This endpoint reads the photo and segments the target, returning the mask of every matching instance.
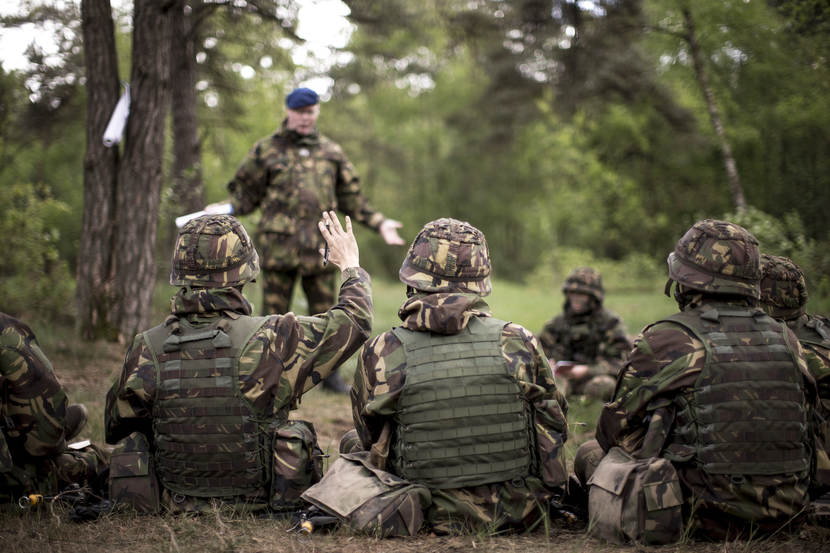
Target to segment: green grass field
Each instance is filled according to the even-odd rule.
[[[289,522],[216,512],[200,516],[172,517],[143,517],[125,514],[110,514],[93,523],[72,524],[59,504],[50,504],[38,510],[0,513],[0,542],[3,552],[65,552],[94,551],[142,553],[180,552],[300,552],[343,551],[347,553],[366,553],[388,551],[411,553],[485,551],[502,552],[668,551],[682,553],[817,552],[830,550],[830,529],[813,528],[763,541],[755,540],[721,543],[689,542],[667,547],[617,547],[587,537],[580,531],[556,524],[528,535],[494,536],[480,534],[447,537],[423,536],[413,539],[384,540],[351,534],[341,529],[334,533],[303,536],[288,532]],[[103,417],[105,393],[124,359],[126,345],[103,342],[83,343],[75,339],[71,328],[32,322],[33,328],[73,401],[86,403],[91,418],[82,436],[103,445]],[[487,299],[497,317],[522,324],[535,333],[560,310],[563,299],[559,291],[495,281],[493,294]],[[336,456],[338,439],[352,424],[348,398],[315,389],[305,395],[299,410],[292,416],[314,421],[322,450]],[[674,311],[673,303],[657,289],[620,293],[609,292],[605,304],[624,318],[630,334],[635,335],[644,325]],[[397,310],[404,298],[404,286],[397,282],[380,280],[374,281],[375,335],[398,324]],[[601,404],[572,400],[569,412],[570,436],[566,453],[570,465],[576,447],[591,436]],[[155,298],[156,321],[162,319],[174,288],[159,285]],[[259,305],[260,291],[255,283],[245,290],[255,305]],[[354,357],[340,371],[348,379],[354,369]],[[294,303],[296,312],[304,312],[302,297]]]

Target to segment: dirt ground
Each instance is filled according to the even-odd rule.
[[[805,527],[796,534],[784,534],[763,540],[755,539],[717,543],[693,541],[671,546],[655,547],[615,546],[587,537],[583,531],[555,522],[549,529],[539,529],[528,535],[489,536],[483,533],[449,537],[425,535],[410,539],[381,540],[371,537],[353,535],[346,530],[304,536],[290,531],[291,521],[255,518],[249,515],[228,515],[217,512],[199,516],[173,517],[144,517],[114,513],[91,523],[72,523],[59,503],[36,510],[0,513],[0,553],[11,552],[53,553],[87,551],[145,553],[206,551],[211,552],[309,552],[340,551],[347,553],[397,552],[401,553],[488,552],[532,553],[546,551],[566,552],[659,551],[678,553],[756,553],[760,552],[803,553],[830,552],[830,528]],[[83,436],[103,445],[103,418],[105,393],[123,360],[126,346],[102,342],[80,345],[71,340],[54,339],[44,346],[72,400],[86,403],[91,418]],[[315,390],[306,395],[295,417],[314,421],[321,448],[334,458],[341,435],[352,427],[348,397]],[[589,437],[592,424],[589,420],[597,409],[574,404],[571,411],[572,445],[568,448],[571,456],[577,444]]]

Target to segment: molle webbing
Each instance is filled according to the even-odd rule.
[[[405,385],[398,402],[396,452],[397,467],[402,477],[439,489],[479,485],[524,477],[530,473],[531,447],[529,409],[515,380],[509,373],[501,352],[501,333],[505,322],[490,318],[473,318],[467,328],[459,334],[447,336],[396,328],[394,332],[404,345],[407,369]]]
[[[705,471],[712,474],[749,475],[792,474],[809,469],[807,417],[802,376],[785,337],[785,328],[759,310],[728,308],[686,312],[672,316],[669,320],[682,325],[692,332],[704,343],[707,363],[698,378],[694,389],[687,394],[684,408],[678,413],[675,437],[694,447],[696,460]]]
[[[207,327],[195,328],[182,319],[170,327],[156,327],[146,334],[155,356],[157,369],[157,396],[152,410],[156,447],[157,472],[164,486],[173,492],[198,497],[225,497],[258,493],[265,487],[266,471],[260,453],[260,433],[250,408],[240,394],[238,364],[241,349],[264,323],[266,318],[242,317],[236,320],[223,319]]]

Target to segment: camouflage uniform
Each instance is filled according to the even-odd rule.
[[[805,313],[808,296],[806,282],[800,267],[786,257],[762,254],[761,302],[764,309],[773,317],[786,323],[799,340],[804,350],[808,368],[816,383],[819,397],[818,410],[816,456],[816,474],[813,480],[813,491],[816,495],[830,490],[830,319]]]
[[[597,426],[597,441],[585,443],[577,454],[583,482],[604,452],[617,445],[633,455],[657,453],[673,462],[682,483],[686,516],[692,516],[692,524],[712,536],[754,528],[769,532],[790,521],[805,508],[809,481],[810,439],[807,424],[815,397],[814,381],[807,371],[802,349],[793,333],[754,307],[759,294],[760,267],[756,239],[741,227],[721,221],[707,220],[696,223],[681,239],[669,259],[670,284],[677,282],[676,297],[682,312],[645,328],[619,377],[613,401],[603,408]],[[730,412],[728,406],[738,404],[741,408]]]
[[[384,219],[383,215],[373,210],[361,191],[358,177],[354,168],[338,144],[316,132],[305,136],[287,128],[283,127],[271,136],[258,140],[227,186],[232,194],[233,214],[244,215],[260,208],[262,213],[255,237],[256,246],[261,255],[264,282],[263,314],[282,314],[288,312],[295,280],[301,275],[310,314],[323,313],[334,304],[334,268],[323,266],[319,250],[323,248],[324,242],[316,226],[322,212],[337,209],[357,221],[377,231]]]
[[[571,361],[589,366],[589,371],[583,378],[566,380],[568,394],[584,394],[604,400],[610,399],[616,377],[631,347],[623,322],[617,315],[603,307],[604,290],[599,272],[591,268],[583,267],[572,271],[562,288],[563,293],[576,292],[588,294],[592,299],[590,310],[583,313],[574,313],[567,299],[563,307],[564,312],[545,324],[539,336],[540,343],[548,358],[557,361]]]
[[[0,420],[0,504],[8,504],[24,494],[53,494],[70,484],[76,483],[82,486],[99,478],[106,470],[106,460],[97,448],[90,446],[81,450],[70,449],[66,447],[68,402],[66,395],[54,372],[51,364],[40,348],[32,331],[27,325],[8,315],[0,313],[0,396],[2,403]]]
[[[250,319],[252,308],[241,292],[242,285],[255,277],[258,271],[258,257],[243,227],[232,216],[203,216],[188,222],[180,232],[173,260],[172,284],[183,286],[171,300],[171,315],[157,328],[137,335],[128,350],[124,364],[107,395],[105,419],[107,441],[114,444],[124,440],[114,454],[135,449],[136,431],[149,439],[158,459],[158,446],[152,443],[160,434],[158,406],[166,396],[167,381],[160,390],[158,373],[165,360],[155,352],[150,339],[155,331],[175,336],[180,327],[211,328]],[[359,267],[344,270],[338,303],[325,313],[312,317],[300,317],[290,314],[260,318],[250,339],[234,346],[238,349],[236,397],[249,416],[247,420],[256,424],[261,444],[268,444],[272,434],[291,439],[299,427],[283,424],[304,393],[317,384],[351,356],[370,334],[372,317],[371,285],[369,275]],[[293,466],[292,458],[283,456],[275,449],[271,459],[263,464],[275,474],[265,478],[271,482],[271,506],[287,493],[296,498],[309,484],[310,465]],[[186,493],[172,494],[166,489],[164,475],[160,474],[163,504],[174,510],[200,510],[206,505],[204,489],[193,497]],[[269,504],[269,489],[262,489],[245,497],[229,498],[218,491],[212,496],[258,506]],[[205,431],[204,444],[218,441],[234,430],[220,428]],[[201,476],[234,476],[238,472],[224,468]],[[209,385],[192,392],[193,397],[213,397]],[[214,386],[218,393],[223,377],[217,377]],[[283,470],[287,471],[280,483],[275,480]],[[299,489],[274,489],[278,484]],[[300,484],[290,482],[295,477]]]
[[[395,472],[404,459],[395,443],[402,438],[398,420],[405,415],[400,402],[406,394],[407,377],[414,381],[399,334],[401,329],[427,334],[438,344],[460,335],[475,322],[491,318],[489,307],[481,297],[490,293],[489,256],[483,235],[469,224],[449,219],[441,219],[426,225],[413,243],[400,271],[400,279],[409,286],[408,298],[399,310],[402,326],[378,336],[367,344],[360,355],[351,394],[354,420],[361,447],[382,453],[386,470]],[[533,447],[525,456],[532,468],[527,476],[479,485],[437,489],[431,486],[432,502],[425,512],[425,518],[434,530],[443,532],[461,529],[485,528],[493,531],[503,527],[530,527],[545,515],[547,503],[554,491],[567,480],[562,453],[566,436],[566,401],[557,390],[549,365],[532,333],[514,323],[495,323],[502,325],[498,340],[498,354],[505,362],[510,376],[531,413],[529,433]],[[440,418],[441,406],[450,409],[464,398],[453,397],[452,401],[447,400],[426,411]],[[431,450],[430,444],[423,444],[419,451]],[[470,462],[478,462],[471,455]]]

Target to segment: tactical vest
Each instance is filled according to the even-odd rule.
[[[801,343],[825,349],[830,349],[830,328],[821,317],[809,316],[805,324],[797,326],[794,330],[794,332]]]
[[[250,406],[242,396],[239,387],[239,360],[241,349],[266,321],[267,317],[241,317],[235,320],[223,319],[213,324],[196,328],[183,319],[170,326],[160,325],[144,333],[144,337],[154,355],[156,375],[156,395],[153,405],[153,424],[157,473],[164,487],[174,493],[198,497],[226,497],[256,494],[265,489],[271,459],[263,451],[262,434]]]
[[[808,471],[810,463],[806,400],[803,378],[795,357],[785,337],[786,327],[758,309],[742,308],[730,305],[719,305],[708,311],[693,310],[676,314],[665,320],[682,325],[704,343],[706,360],[694,387],[676,399],[678,410],[671,442],[692,448],[694,461],[704,471],[711,474],[740,475],[792,474]]]
[[[393,443],[396,471],[403,478],[437,489],[466,487],[521,478],[531,474],[533,439],[529,406],[516,381],[511,375],[501,352],[501,333],[506,322],[491,318],[474,317],[462,332],[448,336],[397,328],[392,331],[403,344],[406,361],[406,380],[398,402],[396,438]]]

